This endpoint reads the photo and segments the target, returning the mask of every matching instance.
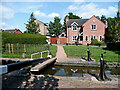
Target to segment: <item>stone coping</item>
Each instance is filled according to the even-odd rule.
[[[73,61],[69,62],[56,62],[55,65],[62,65],[65,66],[63,65],[68,66],[75,66],[88,67],[100,67],[100,62],[76,62]],[[120,68],[120,63],[118,62],[107,62],[106,65],[106,67],[110,68],[114,67],[112,68]]]

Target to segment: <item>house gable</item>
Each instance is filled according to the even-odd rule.
[[[105,36],[104,37],[105,33],[105,29],[106,27],[104,23],[96,17],[94,16],[92,16],[88,21],[83,24],[83,41],[85,41],[85,36],[88,35],[88,42],[86,43],[91,43],[91,42],[92,39],[98,39],[96,40],[100,41],[100,37],[102,37],[104,40]],[[94,37],[95,38],[93,38],[93,37]]]
[[[74,21],[71,25],[71,26],[76,25],[77,26],[79,25],[75,22]]]
[[[92,19],[96,20],[103,24],[105,27],[105,24],[103,22],[93,15],[92,17],[83,24],[83,26],[87,23]],[[93,22],[94,22],[94,21],[93,20]]]

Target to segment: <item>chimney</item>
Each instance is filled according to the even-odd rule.
[[[15,27],[15,32],[17,32],[17,29]]]
[[[105,26],[107,29],[108,25],[108,22],[106,20],[105,22]]]
[[[2,28],[0,31],[1,32],[3,32]]]
[[[66,26],[67,24],[67,23],[69,19],[68,15],[67,17],[66,15]]]

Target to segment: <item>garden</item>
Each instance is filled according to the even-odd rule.
[[[120,55],[120,51],[116,50],[110,50],[105,47],[90,46],[64,46],[64,49],[67,55],[67,57],[87,57],[88,56],[87,53],[87,48],[89,48],[91,55],[92,59],[93,57],[98,63],[100,60],[101,54],[105,52],[107,52],[103,55],[105,56],[103,57],[105,61],[110,62],[120,62],[118,59],[119,55]]]

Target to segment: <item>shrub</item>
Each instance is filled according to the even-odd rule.
[[[106,43],[104,42],[98,42],[98,44],[102,45],[106,45]]]
[[[97,39],[93,39],[91,43],[93,45],[97,45],[98,44],[98,40]]]

